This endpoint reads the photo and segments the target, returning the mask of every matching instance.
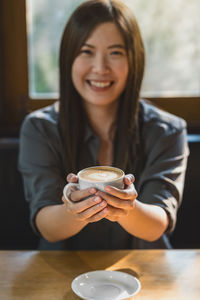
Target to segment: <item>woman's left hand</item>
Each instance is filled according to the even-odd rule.
[[[123,189],[118,189],[112,186],[107,186],[105,189],[106,193],[99,191],[95,194],[97,195],[104,199],[107,203],[108,213],[106,217],[108,220],[113,221],[119,221],[120,218],[126,216],[133,208],[134,210],[134,202],[138,195],[133,183],[135,180],[134,176],[131,174],[127,174],[129,175],[125,175],[124,180],[125,188]]]

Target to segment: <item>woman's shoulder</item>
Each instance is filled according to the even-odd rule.
[[[140,118],[143,124],[143,129],[148,132],[152,130],[164,131],[167,135],[168,134],[184,130],[187,126],[185,120],[177,116],[163,110],[154,105],[150,102],[146,100],[140,100]]]
[[[24,119],[21,127],[21,131],[32,132],[30,131],[41,130],[48,130],[48,129],[53,127],[57,127],[58,119],[58,111],[57,113],[55,106],[55,102],[53,105],[47,106],[43,108],[36,110],[28,114]]]
[[[30,113],[26,116],[25,120],[42,120],[54,123],[57,123],[58,117],[58,113],[55,108],[56,103],[52,104],[54,105],[50,105],[34,111]]]
[[[152,153],[156,154],[156,151],[165,153],[164,152],[169,150],[173,146],[178,150],[182,149],[187,152],[187,136],[186,123],[183,119],[179,117],[169,113],[157,107],[146,101],[141,100],[140,105],[141,139],[143,142],[144,152],[148,153]]]

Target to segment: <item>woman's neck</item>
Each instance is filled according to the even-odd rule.
[[[113,139],[115,130],[115,124],[118,106],[118,101],[117,101],[108,106],[99,106],[85,105],[85,109],[90,123],[93,129],[102,141],[111,140]]]

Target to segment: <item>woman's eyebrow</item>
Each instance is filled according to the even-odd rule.
[[[109,46],[108,45],[108,49],[117,48],[126,49],[126,47],[122,44],[114,44]],[[94,48],[93,49],[96,47],[90,44],[86,43],[84,45],[83,43],[83,48],[85,46],[90,48]]]
[[[96,48],[94,46],[86,43],[84,45],[83,43],[83,48],[85,46],[91,48]]]
[[[124,45],[122,44],[113,44],[112,46],[111,44],[108,48],[108,49],[117,48],[126,49]]]

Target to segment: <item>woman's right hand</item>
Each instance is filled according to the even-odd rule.
[[[96,222],[106,217],[108,212],[107,206],[107,202],[101,198],[102,197],[96,195],[97,190],[95,188],[91,188],[83,190],[79,190],[74,186],[73,186],[69,188],[68,195],[69,200],[66,200],[64,196],[63,195],[62,200],[64,203],[68,212],[74,215],[77,219],[78,220],[84,221],[88,223]],[[71,173],[67,176],[67,179],[68,183],[76,183],[78,182],[78,178],[75,174]]]

